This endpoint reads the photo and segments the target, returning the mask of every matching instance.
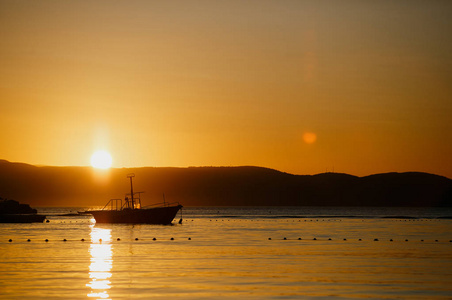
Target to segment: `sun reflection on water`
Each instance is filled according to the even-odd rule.
[[[113,255],[111,241],[111,229],[96,228],[91,224],[91,243],[90,247],[91,263],[89,269],[89,276],[91,280],[86,286],[91,288],[90,294],[86,295],[90,298],[103,299],[110,299],[107,291],[111,288],[109,279],[112,276],[111,271],[113,261],[112,257]]]

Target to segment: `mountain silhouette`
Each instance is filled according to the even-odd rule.
[[[157,168],[153,167],[133,168],[113,168],[107,171],[94,169],[90,167],[63,167],[37,166],[0,160],[0,197],[25,202],[33,206],[102,206],[113,198],[123,198],[130,188],[126,174],[135,173],[134,182],[134,191],[144,191],[142,198],[143,206],[163,201],[163,193],[167,202],[178,202],[186,206],[341,206],[438,207],[452,207],[452,180],[441,176],[418,172],[377,174],[361,177],[338,173],[325,173],[314,175],[294,175],[267,168],[247,166],[239,167],[215,167]]]

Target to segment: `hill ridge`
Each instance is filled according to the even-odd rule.
[[[420,172],[393,172],[369,175],[360,177],[351,174],[329,172],[310,175],[296,175],[269,168],[253,166],[234,166],[220,167],[212,166],[190,167],[160,167],[114,168],[107,171],[102,171],[87,167],[67,167],[37,166],[0,160],[0,197],[26,202],[33,206],[83,206],[104,205],[110,198],[121,198],[128,190],[127,173],[135,173],[134,186],[139,191],[145,191],[143,197],[145,205],[161,201],[163,193],[168,201],[181,203],[186,206],[239,206],[243,205],[264,206],[288,205],[305,206],[418,206],[422,207],[439,206],[452,206],[452,180],[440,175]]]

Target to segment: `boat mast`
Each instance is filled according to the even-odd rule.
[[[130,178],[131,192],[131,199],[132,209],[136,208],[135,207],[134,202],[134,196],[133,189],[132,178],[136,175],[133,173],[127,175],[127,178]]]

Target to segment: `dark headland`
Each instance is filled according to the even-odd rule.
[[[134,185],[138,191],[146,191],[143,195],[144,205],[161,201],[164,193],[167,201],[181,203],[185,206],[354,206],[425,207],[452,207],[452,180],[441,176],[418,172],[377,174],[361,177],[338,173],[325,173],[314,175],[294,175],[267,168],[255,167],[213,167],[159,168],[150,167],[138,168],[120,168],[107,171],[98,171],[88,167],[59,167],[37,166],[0,160],[0,197],[9,198],[28,203],[33,206],[81,206],[104,205],[110,198],[122,198],[129,188],[126,174],[135,172]]]

